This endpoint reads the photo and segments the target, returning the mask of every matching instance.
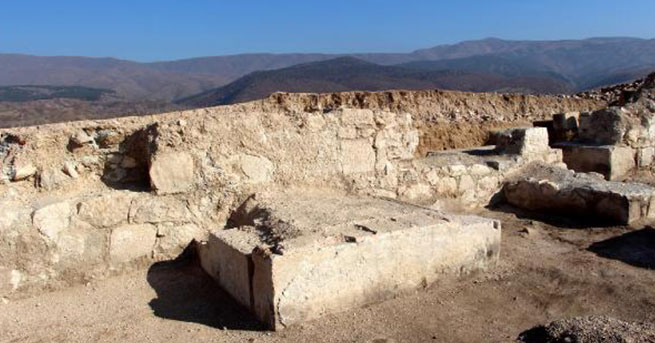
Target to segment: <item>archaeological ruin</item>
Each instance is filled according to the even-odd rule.
[[[567,216],[599,216],[616,223],[631,224],[655,219],[655,188],[628,180],[630,175],[655,163],[655,75],[651,75],[638,88],[610,101],[590,97],[483,94],[436,91],[355,92],[334,94],[273,94],[267,99],[241,104],[138,117],[0,129],[0,297],[16,298],[104,278],[178,256],[184,249],[193,249],[206,273],[238,303],[271,329],[278,330],[293,324],[402,295],[440,280],[490,270],[502,259],[500,221],[466,213],[470,209],[501,202],[529,211]]]

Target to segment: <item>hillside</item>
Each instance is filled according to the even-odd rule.
[[[221,105],[242,102],[265,97],[274,92],[332,92],[357,90],[364,91],[372,91],[392,89],[405,89],[412,90],[436,88],[477,92],[498,91],[524,93],[566,93],[572,91],[565,79],[545,74],[519,74],[512,76],[480,71],[411,69],[397,66],[382,66],[351,57],[341,57],[335,59],[304,64],[272,71],[255,72],[222,87],[179,100],[177,103],[195,107]]]
[[[121,96],[131,100],[159,100],[168,101],[185,97],[225,85],[255,71],[279,69],[303,63],[322,61],[346,56],[342,54],[249,54],[195,58],[173,61],[142,63],[109,58],[65,57],[43,57],[15,54],[0,54],[0,86],[23,85],[55,85],[78,86],[111,89]],[[514,68],[520,66],[516,71],[526,69],[531,72],[535,70],[562,76],[578,91],[603,85],[607,82],[624,82],[644,75],[655,68],[655,39],[619,38],[596,38],[581,40],[539,41],[513,41],[491,38],[433,47],[408,53],[364,53],[347,55],[381,65],[391,65],[413,62],[450,60],[443,65],[455,65],[472,67],[470,63],[476,64],[476,56],[486,59],[497,59],[491,65],[480,63],[471,71],[497,74],[500,60],[510,61]],[[403,88],[399,85],[392,88]]]
[[[74,86],[0,86],[0,102],[4,101],[13,102],[21,102],[61,98],[68,99],[75,99],[89,101],[95,101],[99,100],[104,96],[110,96],[114,94],[113,90]]]

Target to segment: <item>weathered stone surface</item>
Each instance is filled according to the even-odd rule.
[[[638,166],[641,167],[645,167],[649,166],[653,163],[655,156],[655,148],[653,147],[648,147],[646,148],[642,148],[638,150]]]
[[[62,171],[72,178],[75,179],[79,177],[79,174],[77,170],[77,166],[74,162],[68,161],[63,165]]]
[[[39,174],[38,181],[40,187],[46,190],[50,190],[54,189],[58,187],[70,179],[70,178],[59,169],[54,168],[50,168],[44,170]]]
[[[351,140],[341,141],[341,163],[344,174],[363,173],[374,171],[376,158],[375,156],[375,152],[370,142],[366,139],[359,140]]]
[[[94,141],[93,137],[88,134],[84,131],[79,131],[70,138],[71,142],[72,142],[80,146],[83,145],[93,143]]]
[[[167,194],[180,193],[188,191],[194,183],[194,162],[192,156],[185,152],[166,152],[155,154],[154,158],[152,159],[149,172],[151,185],[154,191],[158,194]]]
[[[170,196],[140,196],[134,198],[129,211],[129,219],[131,223],[140,223],[185,222],[190,221],[191,214],[187,207],[186,202],[177,198]]]
[[[115,192],[104,195],[96,196],[81,201],[78,207],[78,215],[80,219],[96,227],[108,227],[116,225],[123,222],[127,222],[130,208],[131,202],[134,197],[128,192]]]
[[[271,181],[273,172],[274,170],[274,166],[272,162],[266,158],[261,156],[256,156],[244,154],[244,155],[239,156],[239,165],[242,172],[247,177],[249,182],[254,183],[260,183],[267,182]]]
[[[581,141],[598,145],[613,145],[621,143],[625,134],[627,133],[629,125],[625,116],[623,116],[619,108],[611,108],[588,113],[584,113],[579,116],[579,127],[578,136]]]
[[[628,147],[607,145],[599,146],[582,145],[577,143],[560,143],[555,146],[563,151],[563,160],[569,168],[579,172],[595,172],[604,175],[607,180],[618,180],[625,176],[628,172],[636,167],[635,152],[632,148]]]
[[[46,205],[34,211],[32,218],[33,225],[44,235],[54,241],[60,233],[68,227],[70,223],[71,209],[70,203],[67,201],[61,201]]]
[[[73,221],[68,229],[59,233],[55,241],[56,251],[55,261],[60,267],[67,268],[74,268],[82,266],[90,266],[102,262],[105,255],[107,245],[107,235],[86,223],[77,221]]]
[[[461,216],[446,216],[437,211],[396,202],[364,197],[355,197],[329,193],[258,194],[254,199],[257,203],[240,213],[242,220],[251,224],[214,232],[200,252],[202,266],[218,283],[271,328],[280,329],[291,324],[385,299],[429,284],[443,277],[484,269],[497,263],[500,244],[500,226],[498,222],[477,217]],[[393,250],[393,258],[388,254]]]
[[[520,128],[503,131],[498,137],[497,145],[497,149],[506,153],[523,155],[542,154],[546,153],[550,150],[547,129],[542,127],[537,127],[535,128]]]
[[[37,170],[35,166],[30,163],[25,163],[19,162],[14,165],[12,175],[11,174],[12,181],[19,181],[24,180],[36,174]]]
[[[159,247],[160,251],[174,257],[181,252],[194,240],[199,241],[206,239],[206,231],[194,224],[183,224],[181,225],[170,223],[159,224],[157,228],[157,235],[159,238]]]
[[[515,206],[531,210],[544,211],[550,211],[576,217],[587,216],[606,218],[622,224],[629,224],[641,219],[655,219],[655,188],[643,184],[614,182],[601,180],[591,175],[583,174],[577,174],[571,171],[544,165],[533,164],[505,184],[503,192],[508,202]]]
[[[150,254],[154,248],[157,231],[154,225],[147,224],[141,224],[137,225],[127,225],[118,227],[113,229],[110,236],[109,255],[111,262],[116,263],[124,263]]]

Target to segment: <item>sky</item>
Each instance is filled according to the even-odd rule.
[[[627,36],[655,39],[655,0],[632,0],[627,3],[614,0],[431,0],[335,0],[323,1],[301,0],[242,0],[236,1],[176,0],[0,0],[0,52],[50,56],[59,55],[114,57],[139,61],[152,61],[257,52],[284,53],[297,52],[349,53],[360,52],[408,52],[437,45],[490,37],[527,40],[576,39],[594,37]]]

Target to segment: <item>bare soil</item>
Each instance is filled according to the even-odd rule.
[[[639,227],[635,228],[616,226],[600,227],[549,216],[538,217],[506,207],[475,211],[481,215],[503,220],[503,239],[500,265],[487,273],[437,283],[412,294],[362,308],[329,316],[277,332],[267,332],[246,312],[241,309],[202,272],[192,257],[182,256],[177,260],[158,263],[145,270],[64,290],[0,304],[0,342],[191,342],[513,342],[523,332],[535,326],[566,317],[593,315],[606,315],[627,321],[655,322],[655,229]]]

